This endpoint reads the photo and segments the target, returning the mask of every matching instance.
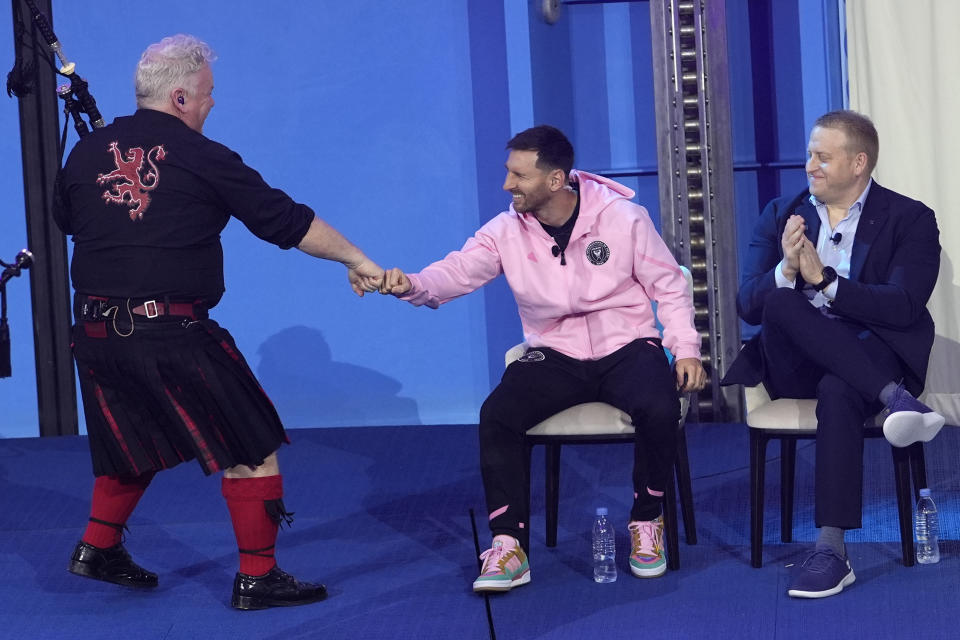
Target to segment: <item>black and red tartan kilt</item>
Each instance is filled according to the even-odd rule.
[[[289,442],[277,412],[237,348],[231,335],[212,320],[187,321],[138,319],[129,338],[118,335],[109,321],[98,323],[79,322],[73,327],[74,355],[77,364],[94,475],[128,475],[169,468],[195,457],[207,475],[235,465],[258,466],[284,442]],[[130,328],[121,325],[120,330],[125,334]]]

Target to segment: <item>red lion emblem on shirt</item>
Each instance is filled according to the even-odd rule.
[[[101,185],[116,181],[111,190],[104,191],[102,196],[105,201],[130,207],[130,220],[142,219],[151,202],[149,192],[157,187],[159,180],[159,171],[153,160],[163,160],[166,154],[162,145],[154,146],[145,154],[142,148],[134,147],[128,150],[125,157],[118,148],[116,140],[109,145],[108,150],[113,152],[116,170],[106,174],[98,174],[97,184]],[[151,166],[141,180],[140,172],[143,168],[144,157]]]

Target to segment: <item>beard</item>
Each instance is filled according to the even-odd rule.
[[[545,205],[549,199],[548,194],[540,191],[534,192],[519,192],[514,195],[520,195],[520,199],[514,198],[513,203],[514,210],[519,213],[535,213]]]

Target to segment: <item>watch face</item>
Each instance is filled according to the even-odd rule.
[[[837,279],[837,274],[834,268],[828,266],[823,268],[822,272],[822,281],[816,285],[813,286],[816,291],[821,291],[824,289]]]

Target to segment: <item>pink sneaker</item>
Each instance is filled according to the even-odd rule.
[[[508,591],[515,586],[519,586],[530,582],[530,576],[529,567],[526,555],[516,539],[510,536],[498,535],[493,540],[492,547],[481,554],[480,559],[484,561],[480,576],[473,582],[473,591],[478,592],[492,591],[497,592],[503,592]]]
[[[651,521],[631,521],[628,526],[631,536],[632,547],[630,559],[630,566],[632,575],[643,578],[659,577],[666,572],[666,563],[663,545],[663,520],[662,515]]]

